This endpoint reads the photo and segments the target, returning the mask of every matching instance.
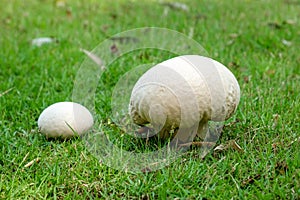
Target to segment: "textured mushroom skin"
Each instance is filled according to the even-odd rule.
[[[207,131],[207,124],[209,120],[216,121],[223,121],[231,117],[235,111],[238,105],[240,97],[240,89],[237,81],[233,74],[224,66],[220,63],[209,58],[196,55],[187,55],[173,58],[163,62],[153,67],[141,76],[135,85],[132,91],[129,108],[131,117],[135,123],[141,125],[151,123],[159,133],[160,137],[164,138],[169,137],[169,130],[177,128],[189,128],[198,125],[198,134],[201,135]]]
[[[83,106],[79,104],[71,102],[60,102],[52,105],[48,107],[43,111],[39,117],[38,122],[39,131],[48,137],[53,138],[61,137],[62,138],[68,138],[73,137],[75,133],[79,135],[83,134],[93,126],[93,118],[90,112]]]

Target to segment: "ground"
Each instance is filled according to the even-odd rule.
[[[300,43],[300,3],[295,0],[276,0],[256,1],[244,0],[216,1],[180,1],[187,5],[189,9],[172,7],[173,4],[159,1],[92,1],[58,1],[42,0],[18,1],[2,0],[0,8],[0,83],[0,199],[167,199],[300,199],[300,187],[299,115],[300,107],[300,56],[298,50]],[[227,66],[236,76],[241,88],[241,101],[237,111],[233,118],[226,122],[222,136],[216,145],[227,144],[229,140],[236,142],[243,149],[232,148],[211,152],[202,160],[198,155],[199,149],[195,147],[171,164],[159,170],[135,174],[114,169],[107,166],[89,152],[80,138],[64,141],[47,139],[38,132],[37,119],[43,109],[57,101],[72,101],[72,91],[76,74],[86,56],[79,48],[91,50],[106,38],[125,30],[148,26],[168,28],[185,34],[200,43],[207,51],[209,56]],[[169,53],[159,53],[149,50],[116,62],[114,66],[132,66],[144,60],[166,59],[173,56]],[[112,125],[110,118],[110,99],[102,98],[98,95],[97,109],[102,125],[108,129],[107,133],[115,136],[122,135],[118,129],[109,129]],[[111,76],[104,76],[103,85],[99,84],[98,93],[110,92],[123,70],[110,70]],[[37,47],[31,45],[31,40],[40,37],[54,37],[55,42]],[[138,144],[130,141],[122,145],[126,148],[143,148],[143,143]]]

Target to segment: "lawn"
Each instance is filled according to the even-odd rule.
[[[190,9],[176,8],[172,4],[159,1],[127,1],[123,0],[111,1],[62,1],[38,0],[18,1],[2,0],[0,4],[0,169],[0,199],[300,199],[300,193],[300,117],[300,57],[299,53],[300,41],[300,3],[295,0],[228,0],[181,1]],[[199,156],[199,148],[193,147],[181,157],[162,169],[137,173],[126,172],[108,166],[87,149],[82,139],[76,138],[66,141],[46,139],[38,130],[37,119],[44,108],[58,101],[71,101],[77,73],[87,57],[80,49],[92,50],[104,40],[120,32],[141,27],[159,27],[175,30],[192,38],[204,47],[210,57],[224,64],[235,74],[241,89],[241,100],[237,111],[233,118],[226,122],[222,134],[216,145],[226,144],[230,141],[234,141],[243,149],[230,148],[219,151],[211,151],[203,160]],[[96,119],[109,137],[122,142],[121,147],[137,151],[146,147],[142,141],[123,134],[112,122],[111,115],[110,96],[119,79],[126,71],[144,63],[159,62],[174,56],[173,52],[145,49],[125,55],[113,62],[98,84],[95,96],[95,105]],[[53,37],[56,41],[38,47],[31,44],[32,39],[40,37]]]

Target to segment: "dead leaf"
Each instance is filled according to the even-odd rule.
[[[272,145],[272,149],[275,155],[277,152],[278,146],[279,146],[282,144],[278,142],[277,143],[273,143]]]
[[[116,45],[114,44],[110,47],[110,51],[114,54],[117,54],[119,50],[118,49]]]
[[[33,39],[31,43],[33,46],[37,46],[39,47],[45,44],[53,43],[55,40],[55,39],[48,37],[40,37],[42,38],[37,38]]]
[[[35,163],[37,163],[41,160],[38,158],[36,158],[26,164],[24,167],[27,168],[33,165]]]
[[[297,22],[297,21],[292,19],[288,19],[282,22],[285,24],[291,25],[295,25]]]
[[[139,41],[139,39],[135,37],[132,37],[128,36],[126,37],[110,37],[109,39],[113,41],[117,41],[121,43],[121,44],[133,42],[131,43],[138,43]]]
[[[250,77],[248,76],[243,76],[243,79],[245,83],[249,83],[250,79]]]
[[[262,175],[258,174],[253,177],[250,176],[250,177],[243,181],[242,182],[241,187],[244,188],[250,184],[253,184],[255,181],[260,179],[262,177],[260,176]]]
[[[282,175],[286,173],[288,169],[288,165],[287,165],[286,161],[281,161],[283,162],[277,162],[275,166],[275,171],[278,173]]]
[[[105,66],[103,64],[102,60],[97,56],[91,52],[84,49],[79,49],[83,52],[91,59],[99,66],[101,67],[101,70],[105,70]]]
[[[68,18],[72,18],[72,12],[71,8],[67,8],[66,10],[66,14]]]
[[[266,71],[266,74],[269,75],[274,75],[276,71],[274,69],[270,69]]]
[[[273,143],[272,146],[273,150],[275,148],[277,148],[277,146],[281,143]]]
[[[176,10],[189,11],[189,8],[186,4],[178,2],[164,2],[166,3],[161,3],[164,5],[172,9]]]

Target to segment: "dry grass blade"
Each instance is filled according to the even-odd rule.
[[[295,139],[287,146],[289,147],[295,143],[296,142],[300,142],[300,137],[299,137]]]
[[[181,144],[178,146],[183,147],[192,146],[203,147],[203,146],[207,147],[211,147],[215,146],[216,143],[214,142],[191,142],[187,143]]]
[[[244,152],[244,150],[239,146],[235,140],[231,140],[230,143],[230,147],[231,147],[235,150],[239,151],[240,152]]]
[[[26,164],[24,167],[27,168],[31,166],[35,163],[38,163],[40,160],[40,158],[36,158]]]
[[[226,143],[225,144],[221,144],[214,148],[215,153],[216,152],[220,152],[228,149],[231,148],[240,152],[244,152],[244,150],[239,146],[235,140],[231,140]]]
[[[92,53],[84,49],[79,49],[83,52],[91,59],[98,65],[102,68],[100,69],[103,70],[105,69],[105,66],[104,66],[102,61],[99,57]]]
[[[8,93],[15,88],[13,87],[9,89],[1,93],[0,92],[0,97],[1,97]]]
[[[222,144],[221,144],[214,148],[214,151],[217,152],[223,151],[229,148],[227,147],[229,146]]]
[[[65,121],[65,124],[70,128],[74,135],[74,136],[78,137],[79,135],[69,123]]]

